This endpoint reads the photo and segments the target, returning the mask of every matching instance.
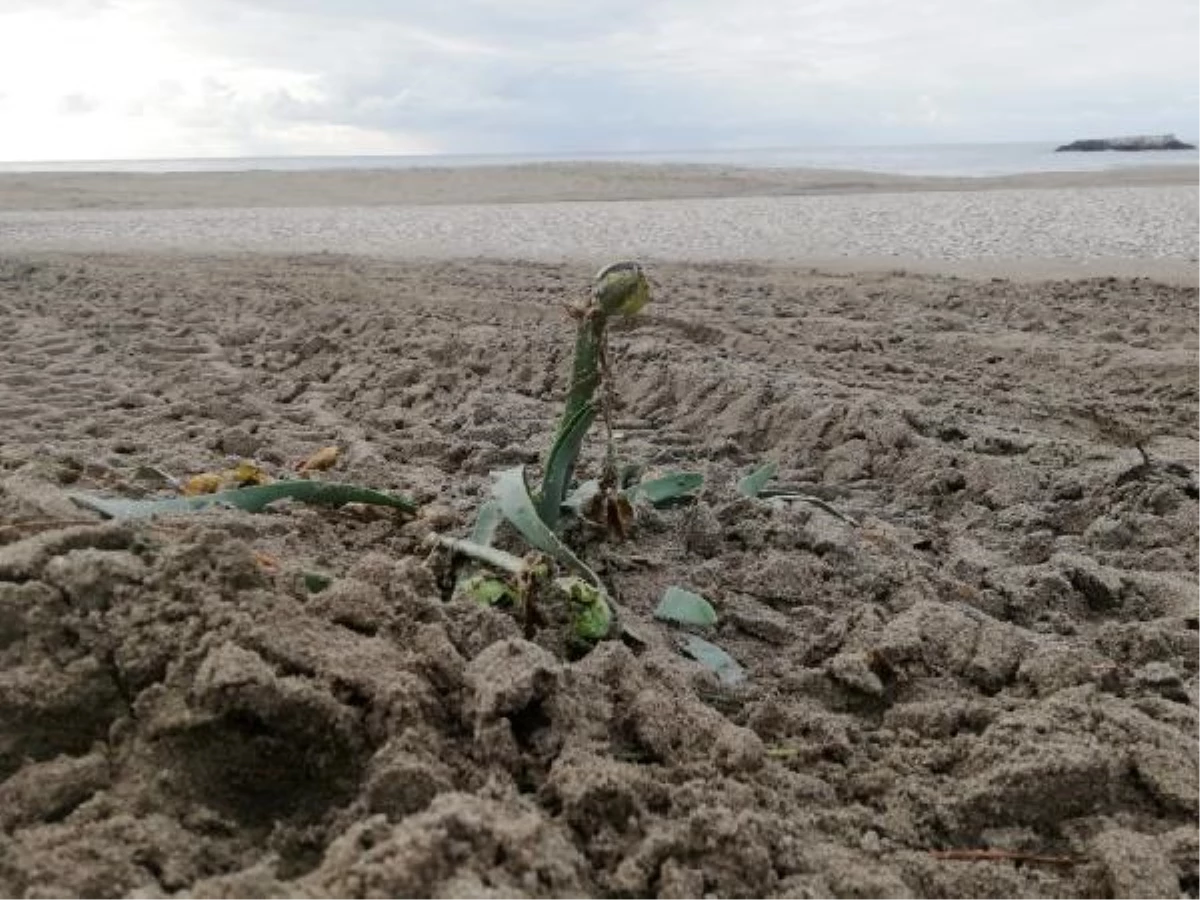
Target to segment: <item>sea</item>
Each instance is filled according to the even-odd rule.
[[[393,170],[593,161],[637,163],[692,163],[735,167],[840,169],[902,175],[972,177],[1044,172],[1096,171],[1129,167],[1164,165],[1200,165],[1198,150],[1121,152],[1055,152],[1056,143],[1024,142],[869,146],[818,146],[762,149],[504,154],[458,154],[395,156],[279,156],[25,162],[0,162],[0,172],[135,172],[146,173],[264,171]]]

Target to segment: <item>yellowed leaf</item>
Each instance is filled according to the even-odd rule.
[[[241,486],[259,485],[270,483],[271,479],[263,470],[253,463],[243,460],[238,465],[224,473],[227,479]]]
[[[220,472],[205,472],[190,477],[180,489],[185,496],[191,496],[215,493],[222,490],[270,483],[271,479],[263,470],[253,463],[243,460],[234,467]]]
[[[277,572],[279,568],[279,560],[275,557],[269,554],[259,551],[254,551],[253,555],[256,561],[262,568],[271,573]]]
[[[328,470],[335,465],[339,458],[340,452],[338,446],[329,446],[319,450],[311,456],[298,467],[299,473]]]
[[[223,476],[219,473],[208,472],[193,476],[186,481],[182,488],[182,493],[187,496],[191,496],[215,493],[221,489],[224,481]]]

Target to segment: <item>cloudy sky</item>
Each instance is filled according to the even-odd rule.
[[[820,145],[1071,139],[1079,136],[1172,131],[1195,138],[1199,125],[1196,0],[437,0],[0,0],[0,160],[98,159],[208,156],[678,150]]]

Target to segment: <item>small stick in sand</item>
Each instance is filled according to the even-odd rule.
[[[1080,861],[1072,857],[1041,855],[1000,849],[980,848],[969,849],[929,850],[930,855],[938,859],[965,861],[1008,861],[1022,863],[1069,866],[1076,864]]]

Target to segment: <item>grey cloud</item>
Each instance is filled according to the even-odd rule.
[[[943,140],[1052,139],[1081,131],[1172,130],[1196,134],[1196,6],[1189,0],[1078,0],[1060,5],[1037,0],[914,0],[909,5],[872,0],[597,0],[585,4],[551,0],[424,2],[404,0],[155,0],[152,18],[182,48],[213,63],[213,77],[184,91],[150,87],[136,107],[257,142],[295,124],[342,126],[423,138],[449,152],[665,149],[695,147]],[[239,89],[238,70],[285,73],[279,89],[255,92]]]
[[[1132,9],[1120,0],[1103,0],[1055,6],[1030,0],[902,5],[852,0],[806,4],[699,0],[589,3],[534,2],[439,4],[353,2],[336,8],[305,0],[313,15],[353,36],[359,21],[381,26],[397,21],[478,44],[481,51],[456,53],[429,43],[397,47],[395,56],[366,40],[374,78],[356,84],[355,72],[335,66],[324,84],[361,124],[424,127],[468,141],[474,124],[524,150],[548,142],[598,147],[683,140],[739,142],[739,131],[753,131],[780,142],[822,139],[871,140],[895,112],[933,92],[962,137],[1004,138],[1001,128],[988,133],[987,107],[1029,107],[1026,121],[1013,116],[1005,126],[1016,137],[1032,137],[1047,124],[1034,112],[1053,96],[1065,131],[1079,104],[1103,110],[1117,130],[1131,108],[1111,99],[1119,86],[1133,85],[1136,93],[1169,97],[1171,83],[1195,79],[1195,6],[1168,1]],[[404,104],[363,105],[360,87],[368,96],[395,95],[397,86],[407,91]],[[955,137],[929,121],[907,129],[913,136]],[[279,2],[241,0],[255,10],[279,9]],[[1184,121],[1168,127],[1185,128],[1195,122],[1194,110]]]
[[[625,148],[686,145],[694,141],[746,143],[729,129],[758,129],[781,118],[769,108],[770,96],[736,96],[736,86],[694,82],[697,70],[710,79],[722,77],[705,59],[666,59],[671,51],[655,46],[654,4],[612,3],[585,9],[569,3],[451,4],[430,12],[417,5],[356,2],[334,8],[307,0],[276,30],[241,29],[229,40],[217,28],[211,7],[198,20],[189,6],[180,27],[246,59],[314,74],[318,98],[282,91],[264,101],[263,114],[285,121],[323,122],[428,135],[439,145],[467,152]],[[280,13],[281,3],[226,0],[216,11],[257,21]],[[797,59],[792,67],[816,75],[816,67]]]

